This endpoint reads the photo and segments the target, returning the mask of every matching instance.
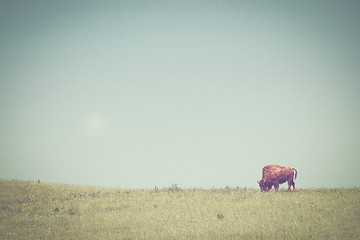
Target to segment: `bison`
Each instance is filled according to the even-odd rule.
[[[268,166],[263,167],[262,178],[258,183],[260,187],[261,191],[268,191],[274,186],[276,192],[279,188],[279,184],[281,184],[287,181],[288,183],[288,190],[286,191],[290,191],[292,185],[293,187],[293,191],[295,191],[295,185],[294,180],[297,177],[297,171],[295,168],[285,167],[277,165],[268,165]],[[295,178],[294,177],[294,171],[295,173]]]

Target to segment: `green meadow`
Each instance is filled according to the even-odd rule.
[[[16,181],[0,181],[0,239],[122,239],[126,240],[135,239],[360,239],[360,189],[300,189],[295,192],[287,192],[283,191],[262,193],[257,189],[180,189],[176,188],[145,190],[138,189],[134,190],[114,188],[76,186]]]

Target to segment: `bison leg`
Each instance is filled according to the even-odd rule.
[[[288,182],[288,190],[286,191],[290,191],[291,190],[291,186],[293,186],[293,191],[295,191],[295,182],[290,180]]]
[[[279,184],[276,180],[274,183],[275,192],[276,191],[277,192],[279,188]]]
[[[287,191],[290,191],[292,185],[292,181],[290,180],[288,180],[288,187]]]
[[[293,188],[293,191],[295,191],[295,182],[293,180],[292,184]]]

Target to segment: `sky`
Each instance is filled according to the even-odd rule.
[[[182,188],[258,187],[263,167],[271,163],[297,168],[296,188],[311,188],[360,187],[360,24],[360,1],[307,0],[303,1],[57,1],[9,0],[0,2],[0,179],[34,181],[68,184],[105,186],[127,188],[164,188],[176,184]]]

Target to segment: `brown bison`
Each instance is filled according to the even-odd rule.
[[[295,191],[295,184],[293,180],[296,179],[297,175],[297,171],[295,168],[285,167],[277,165],[268,165],[268,166],[263,167],[262,178],[258,183],[260,187],[261,191],[267,191],[271,189],[273,185],[275,189],[277,192],[279,188],[279,184],[281,184],[287,181],[288,183],[288,190],[286,191],[290,191],[292,185],[293,187],[293,191]],[[295,173],[295,179],[294,176],[294,171]]]

